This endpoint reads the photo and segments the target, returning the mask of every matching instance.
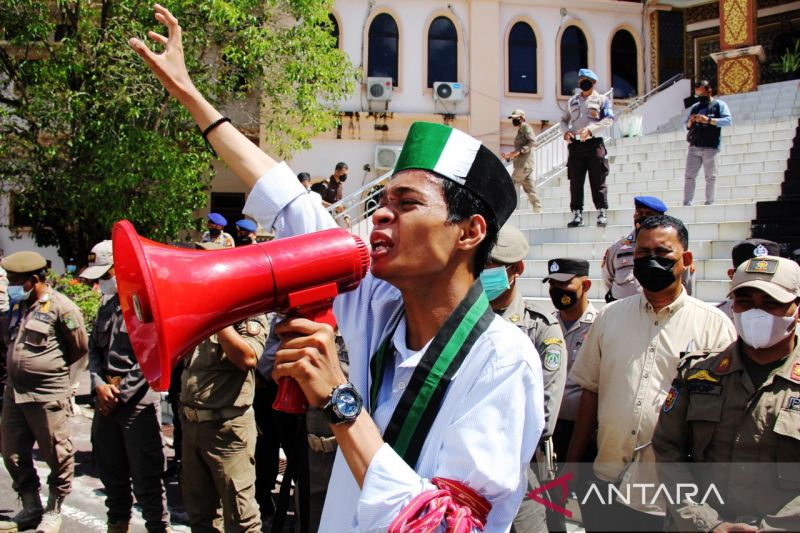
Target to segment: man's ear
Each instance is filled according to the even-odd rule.
[[[477,248],[487,235],[487,224],[483,216],[479,215],[473,215],[467,220],[463,221],[458,225],[462,228],[456,247],[461,250],[472,250]]]
[[[592,284],[591,280],[587,277],[586,279],[582,281],[582,285],[584,292],[588,292],[591,288]]]
[[[687,250],[682,255],[685,269],[689,269],[693,263],[693,255],[691,251]]]
[[[525,269],[525,265],[524,260],[521,260],[514,264],[515,273],[520,276],[522,275]]]
[[[732,268],[727,270],[727,274],[730,280],[731,278],[731,281],[733,277],[736,271],[736,270]]]

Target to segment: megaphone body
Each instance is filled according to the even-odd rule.
[[[343,229],[334,229],[262,243],[211,252],[183,249],[162,244],[140,237],[130,222],[123,220],[115,224],[112,234],[115,269],[122,313],[137,360],[146,379],[155,390],[164,391],[169,387],[171,369],[200,342],[227,326],[257,314],[273,311],[292,316],[301,316],[335,325],[332,312],[332,301],[337,294],[354,289],[368,272],[370,255],[362,240]],[[281,380],[276,408],[289,412],[303,412],[305,398],[294,380]],[[286,390],[290,383],[295,389]]]

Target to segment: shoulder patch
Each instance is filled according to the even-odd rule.
[[[77,321],[71,312],[68,312],[63,315],[62,319],[65,326],[68,330],[73,331],[79,328]]]
[[[790,375],[790,379],[794,380],[792,381],[800,382],[800,363],[795,363],[791,371]]]
[[[560,348],[556,345],[550,345],[550,347],[546,348],[543,360],[543,365],[545,369],[552,372],[558,370],[560,366],[561,360],[561,352]]]
[[[564,341],[560,338],[556,337],[550,337],[552,338],[547,338],[543,340],[543,344],[546,346],[554,344],[559,345],[563,345]]]
[[[673,385],[670,389],[665,399],[662,409],[663,413],[667,413],[672,410],[679,395],[679,390]]]
[[[254,336],[258,336],[261,332],[261,324],[256,321],[248,321],[246,325],[246,330],[249,335]]]
[[[698,370],[691,373],[687,376],[686,381],[703,381],[713,383],[718,383],[721,381],[719,379],[710,374],[708,370]]]

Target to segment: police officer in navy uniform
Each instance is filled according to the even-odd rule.
[[[554,431],[567,374],[566,344],[557,319],[537,303],[524,301],[516,283],[524,271],[524,262],[529,250],[528,242],[522,231],[507,223],[499,232],[497,242],[490,255],[489,264],[480,276],[494,311],[511,323],[516,325],[531,339],[541,358],[545,399],[545,426],[538,451],[528,470],[529,492],[552,478],[555,469],[551,438]],[[545,507],[538,502],[525,498],[511,529],[516,533],[547,531]]]
[[[236,246],[242,246],[256,243],[256,237],[257,225],[254,221],[247,219],[243,219],[236,222],[237,233],[236,240]]]
[[[561,119],[560,128],[567,143],[569,152],[567,166],[570,185],[570,208],[574,217],[567,227],[577,227],[583,225],[584,186],[587,170],[589,175],[591,193],[595,207],[598,211],[597,225],[601,227],[606,226],[608,205],[606,179],[609,172],[607,153],[603,140],[603,135],[612,125],[614,120],[613,107],[610,100],[605,96],[595,91],[594,87],[598,80],[597,76],[591,69],[579,69],[578,80],[580,92],[570,98]]]

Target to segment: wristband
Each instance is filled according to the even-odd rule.
[[[231,119],[227,117],[223,116],[222,117],[213,122],[203,130],[202,135],[203,139],[208,147],[215,156],[217,155],[215,151],[208,141],[208,135],[217,127],[222,124],[226,122],[231,123]]]

